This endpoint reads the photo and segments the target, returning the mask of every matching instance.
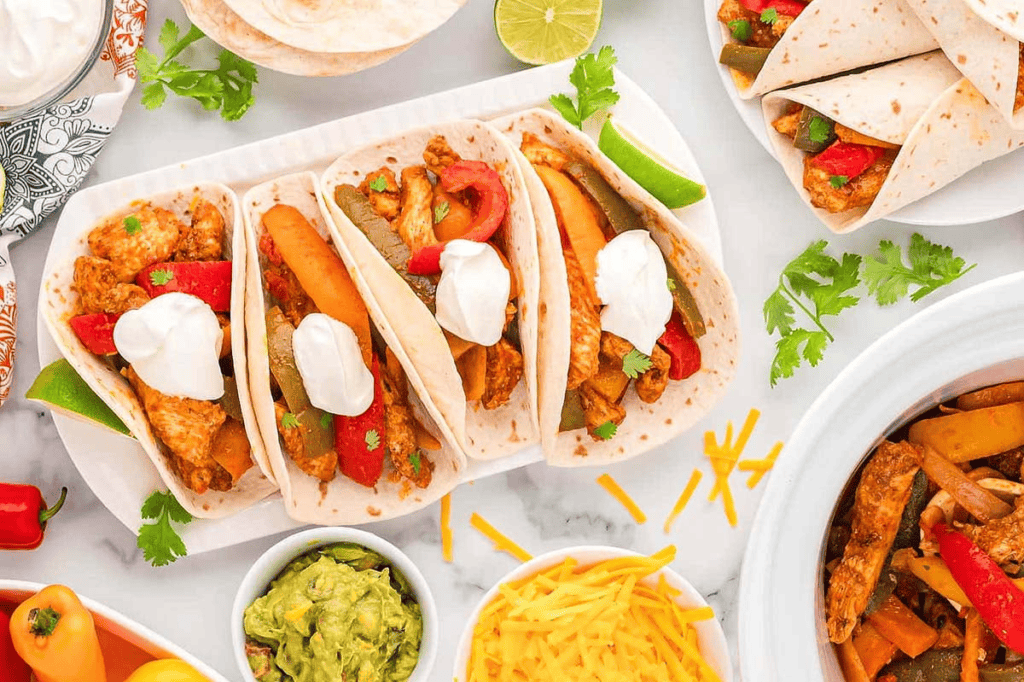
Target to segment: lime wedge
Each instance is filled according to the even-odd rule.
[[[27,399],[46,405],[54,412],[66,415],[73,418],[98,424],[122,435],[131,436],[130,431],[120,419],[97,395],[66,360],[62,358],[43,368],[26,394]]]
[[[601,0],[495,0],[494,18],[497,35],[500,41],[513,57],[525,63],[539,65],[576,57],[587,51],[593,42],[600,27],[603,9]]]
[[[706,190],[704,186],[687,178],[667,161],[649,148],[610,116],[604,123],[599,138],[599,148],[629,176],[671,210],[697,202],[706,196]]]

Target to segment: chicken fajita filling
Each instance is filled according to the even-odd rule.
[[[813,206],[835,213],[870,205],[877,196],[889,173],[901,146],[870,137],[832,120],[811,108],[793,103],[785,114],[772,122],[774,130],[793,140],[794,147],[806,153],[804,163],[803,186],[808,192]]]
[[[768,55],[779,41],[796,18],[806,8],[807,3],[795,0],[724,0],[718,11],[718,19],[726,28],[735,42],[724,44],[719,62],[749,77],[757,76],[763,66]]]
[[[1018,72],[1015,96],[1014,107],[1013,111],[1017,113],[1024,105],[1024,42],[1019,45],[1019,55]]]
[[[189,223],[183,222],[174,212],[144,202],[126,216],[108,220],[90,232],[88,242],[91,254],[79,257],[74,264],[73,290],[78,293],[78,312],[68,322],[86,349],[101,357],[128,380],[168,458],[171,468],[189,489],[200,494],[209,490],[228,491],[253,464],[240,406],[231,357],[231,262],[225,258],[228,241],[223,214],[211,203],[197,197],[189,208]]]

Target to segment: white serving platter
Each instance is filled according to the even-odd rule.
[[[987,221],[1024,211],[1024,193],[1019,190],[1024,174],[1024,153],[1010,153],[975,169],[944,188],[889,215],[884,219],[910,225],[933,226],[963,225]],[[724,41],[723,29],[716,16],[722,0],[704,0],[705,19],[712,57],[718,69],[724,88],[743,122],[770,155],[775,156],[768,137],[760,98],[745,100],[739,96],[728,67],[717,63]],[[784,173],[780,165],[779,174]]]
[[[531,107],[546,106],[549,95],[573,90],[567,79],[573,63],[561,62],[370,111],[170,166],[127,177],[80,191],[67,203],[58,221],[43,272],[47,273],[70,259],[69,248],[90,225],[82,225],[81,215],[102,216],[133,199],[197,182],[223,182],[241,195],[250,187],[282,175],[308,169],[321,174],[341,153],[371,141],[423,125],[463,118],[489,119]],[[137,533],[142,521],[139,509],[150,492],[164,487],[154,467],[135,441],[96,426],[53,414],[57,430],[76,467],[101,502],[127,527]],[[617,120],[691,178],[704,184],[704,178],[684,139],[655,101],[625,75],[616,69],[616,88],[622,99],[612,108]],[[231,517],[214,520],[196,520],[184,527],[181,533],[190,555],[234,545],[302,526],[287,516],[279,495],[274,495]],[[721,243],[717,220],[710,195],[699,203],[674,211],[721,264]],[[463,483],[542,461],[539,446],[532,446],[506,458],[485,462],[472,460],[464,473]],[[60,357],[40,314],[37,318],[39,360],[43,367]],[[595,116],[584,128],[595,140],[604,117]]]

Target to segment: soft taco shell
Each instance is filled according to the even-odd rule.
[[[966,0],[967,5],[979,16],[994,27],[1019,41],[1024,41],[1024,9],[1019,0]]]
[[[257,420],[276,479],[279,483],[288,515],[301,522],[325,525],[352,525],[402,516],[429,505],[455,488],[465,466],[465,457],[453,444],[454,438],[429,399],[423,400],[418,396],[426,396],[421,381],[409,368],[409,362],[390,329],[380,325],[381,311],[368,300],[367,307],[373,322],[406,371],[410,388],[410,403],[417,418],[442,444],[442,449],[427,453],[435,466],[431,483],[427,489],[420,489],[410,483],[390,481],[386,471],[374,489],[359,485],[339,472],[331,482],[325,484],[301,471],[283,451],[280,443],[269,380],[270,373],[265,314],[268,309],[262,274],[263,258],[257,247],[263,232],[262,215],[277,203],[288,204],[299,210],[328,242],[332,241],[317,195],[317,177],[309,171],[282,177],[255,187],[248,191],[242,199],[246,238],[249,247],[246,321],[249,343],[250,387]],[[349,270],[355,280],[360,274]]]
[[[834,232],[843,233],[858,229],[934,192],[978,166],[1024,145],[1024,131],[1015,131],[941,52],[933,52],[860,73],[765,95],[762,105],[775,155],[801,197],[810,206],[809,196],[803,185],[804,153],[794,148],[790,139],[776,132],[770,123],[783,114],[790,102],[806,105],[860,133],[903,146],[872,205],[839,213],[811,207],[820,220]]]
[[[368,284],[363,297],[378,304],[434,400],[469,457],[486,460],[503,457],[539,441],[537,418],[537,339],[540,287],[535,230],[521,171],[515,159],[516,152],[496,129],[481,121],[459,121],[422,128],[349,152],[330,166],[321,179],[321,192],[337,229],[342,253],[351,269],[357,269]],[[492,411],[467,403],[463,386],[445,336],[433,315],[366,237],[334,202],[334,188],[341,184],[359,185],[364,175],[385,165],[397,171],[409,166],[423,164],[422,155],[428,141],[435,135],[444,135],[453,150],[466,159],[484,161],[497,170],[510,197],[505,229],[509,240],[507,256],[521,290],[516,301],[520,318],[520,337],[525,374],[506,405]]]
[[[938,47],[934,39],[903,0],[814,0],[796,18],[770,53],[757,78],[732,70],[733,77],[741,98],[749,99],[777,89],[856,69],[934,50]],[[735,42],[728,28],[719,22],[724,43]]]
[[[530,132],[546,143],[592,165],[640,215],[655,241],[686,282],[706,322],[707,333],[697,341],[702,353],[702,370],[684,381],[670,381],[661,399],[652,405],[641,402],[632,388],[628,389],[623,404],[628,414],[613,440],[596,441],[583,429],[558,433],[569,365],[570,317],[568,286],[557,221],[545,187],[524,156],[517,153],[517,159],[523,169],[537,226],[543,292],[541,306],[548,312],[540,331],[541,352],[539,357],[540,397],[539,402],[542,445],[548,463],[558,466],[604,465],[629,459],[664,443],[690,427],[718,403],[735,374],[739,351],[739,318],[735,296],[727,277],[697,239],[676,217],[600,152],[593,140],[547,110],[534,109],[495,120],[493,124],[519,146],[523,132]]]
[[[157,469],[164,482],[186,510],[197,518],[220,518],[241,511],[273,493],[278,487],[263,471],[271,471],[256,423],[248,388],[244,326],[246,247],[237,200],[231,189],[219,184],[208,183],[150,196],[144,200],[171,211],[188,222],[186,215],[194,198],[201,197],[216,206],[224,214],[226,235],[225,256],[232,261],[231,324],[231,341],[233,365],[246,432],[250,442],[252,458],[257,465],[249,469],[229,492],[220,492],[211,490],[201,495],[187,489],[170,467],[162,446],[153,433],[142,406],[126,379],[86,349],[67,322],[76,312],[78,296],[72,289],[74,259],[91,253],[86,237],[95,225],[83,226],[81,235],[71,251],[73,257],[46,275],[40,305],[48,330],[62,354],[90,386],[128,427]],[[131,213],[143,200],[138,200],[111,213],[107,219],[118,219]]]

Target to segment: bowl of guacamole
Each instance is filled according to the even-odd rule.
[[[233,636],[236,658],[245,680],[260,682],[420,682],[426,680],[436,654],[437,620],[432,597],[421,573],[403,553],[389,543],[370,533],[344,528],[324,528],[297,533],[272,548],[250,569],[239,590],[233,611]]]

